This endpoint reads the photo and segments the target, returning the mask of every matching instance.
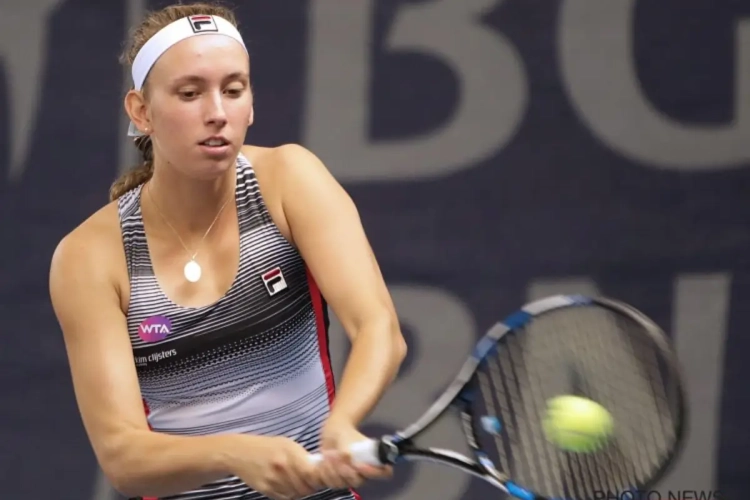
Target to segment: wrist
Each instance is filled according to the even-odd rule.
[[[220,450],[218,459],[223,470],[232,475],[237,475],[243,468],[241,464],[246,463],[249,457],[254,455],[253,450],[261,446],[263,440],[268,439],[262,436],[239,434],[224,435],[216,436],[218,441],[216,449]]]
[[[239,444],[237,442],[242,436],[230,435],[221,435],[219,436],[215,436],[216,441],[215,445],[218,453],[218,458],[217,458],[220,468],[229,475],[234,475],[236,472],[239,454],[237,449]]]
[[[325,425],[346,425],[355,426],[359,424],[359,419],[353,413],[342,408],[337,408],[334,406],[326,420]]]

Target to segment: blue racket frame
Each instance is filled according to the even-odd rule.
[[[578,295],[555,295],[531,302],[491,327],[478,342],[456,377],[437,400],[412,424],[400,431],[380,439],[377,451],[380,462],[387,464],[395,464],[402,460],[430,461],[459,468],[493,485],[511,496],[524,500],[546,500],[545,498],[515,483],[506,475],[497,469],[492,460],[479,447],[470,404],[474,395],[470,384],[482,362],[495,353],[503,336],[528,324],[535,318],[558,309],[581,306],[597,305],[629,317],[639,323],[661,353],[677,383],[676,392],[676,405],[678,414],[675,444],[661,466],[646,484],[635,485],[631,488],[634,492],[648,489],[666,474],[683,448],[687,428],[688,414],[679,363],[667,337],[653,321],[632,306],[609,298]],[[414,445],[413,439],[428,428],[447,410],[454,407],[459,409],[465,435],[475,455],[476,461],[454,451],[437,448],[419,448]],[[562,498],[546,499],[547,500],[569,500]]]

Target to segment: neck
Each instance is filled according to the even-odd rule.
[[[211,180],[202,180],[190,179],[168,169],[156,168],[151,179],[143,189],[147,191],[141,200],[151,204],[157,204],[153,208],[155,212],[159,213],[184,237],[192,235],[202,235],[214,221],[225,202],[226,206],[222,212],[227,212],[234,197],[236,178],[235,168],[230,168],[223,175]]]

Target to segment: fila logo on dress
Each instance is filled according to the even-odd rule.
[[[265,273],[261,276],[267,291],[271,297],[287,288],[287,284],[281,271],[280,267],[275,267],[275,268]]]

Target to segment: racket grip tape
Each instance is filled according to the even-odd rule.
[[[382,466],[383,464],[379,458],[379,441],[375,440],[366,440],[362,441],[356,442],[350,446],[350,452],[353,463],[356,463],[377,466]],[[314,463],[320,462],[323,458],[320,453],[315,453],[309,455],[309,460]]]

